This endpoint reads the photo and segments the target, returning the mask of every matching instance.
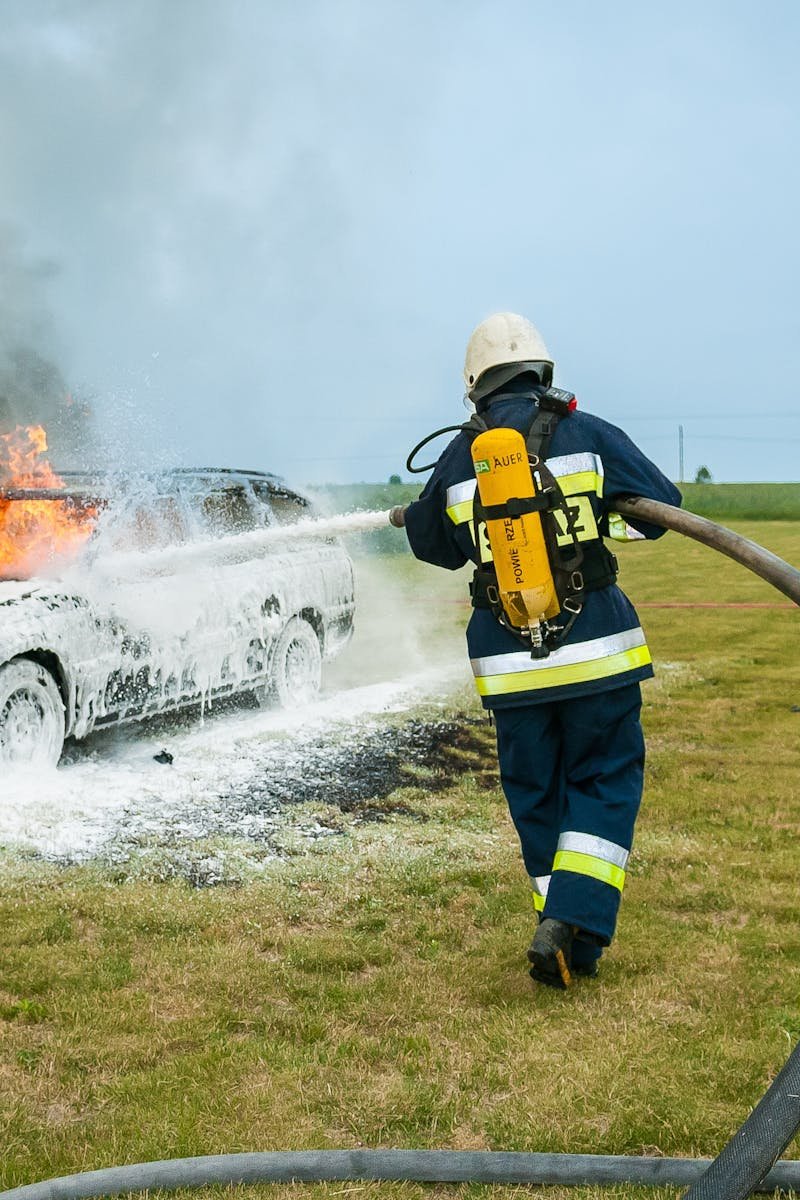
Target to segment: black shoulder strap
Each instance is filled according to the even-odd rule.
[[[576,402],[573,394],[561,389],[551,387],[537,397],[536,410],[526,437],[526,444],[529,455],[534,455],[540,459],[546,459],[549,451],[549,445],[559,421],[573,411]]]
[[[527,432],[525,440],[528,454],[540,460],[546,459],[549,449],[550,442],[560,419],[559,414],[537,408]]]
[[[468,434],[471,442],[477,436],[490,428],[482,416],[477,413],[473,413],[468,420],[459,427],[460,431]]]

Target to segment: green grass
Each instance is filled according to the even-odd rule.
[[[196,890],[182,883],[117,882],[93,867],[65,870],[7,858],[0,895],[0,1182],[7,1187],[62,1173],[148,1159],[251,1149],[372,1146],[477,1148],[692,1155],[713,1153],[747,1115],[800,1035],[800,931],[797,920],[797,835],[800,813],[796,766],[800,696],[794,660],[798,613],[763,583],[703,548],[670,535],[657,544],[622,548],[623,583],[640,608],[660,672],[644,692],[649,751],[647,788],[616,942],[603,964],[602,977],[562,995],[532,986],[523,960],[533,921],[518,850],[495,775],[491,729],[482,725],[483,756],[465,759],[463,779],[441,794],[413,788],[413,803],[430,817],[363,827],[275,865],[266,878],[249,886]],[[415,600],[435,616],[427,636],[460,652],[464,607],[450,602],[467,579],[397,558],[382,567],[396,577],[407,612]],[[530,1195],[520,1188],[429,1188],[408,1184],[334,1184],[246,1189],[275,1197],[371,1194],[394,1197]],[[800,524],[779,522],[736,526],[791,561],[800,562]],[[668,1189],[547,1189],[554,1198],[674,1196]],[[775,608],[656,608],[663,602],[774,604]]]
[[[800,520],[800,483],[747,483],[701,484],[684,483],[680,485],[684,499],[682,505],[691,511],[719,522],[750,520]]]

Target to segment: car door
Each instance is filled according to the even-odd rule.
[[[280,626],[277,616],[279,606],[273,591],[269,562],[272,554],[269,548],[237,541],[238,537],[267,527],[271,516],[255,496],[247,476],[232,472],[199,474],[181,485],[196,525],[211,539],[212,555],[202,583],[213,603],[208,606],[207,651],[209,667],[213,669],[213,691],[223,694],[246,690],[248,684],[262,678],[266,670],[268,649]]]
[[[177,492],[162,490],[135,498],[116,521],[111,520],[112,550],[105,566],[102,554],[98,557],[92,600],[97,628],[97,641],[109,666],[100,720],[141,716],[200,699],[216,685],[215,638],[216,622],[216,587],[202,567],[188,561],[182,550],[191,538],[186,510]]]

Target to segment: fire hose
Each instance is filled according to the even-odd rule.
[[[621,515],[645,521],[685,535],[731,558],[752,571],[800,606],[800,572],[784,560],[752,541],[714,522],[682,509],[643,497],[630,497],[624,500],[614,500],[614,507]]]
[[[632,496],[624,499],[613,499],[614,508],[620,515],[658,525],[691,538],[731,558],[752,571],[800,606],[800,571],[787,562],[758,544],[727,528],[695,514],[661,502],[637,496]],[[398,505],[389,510],[389,523],[401,529],[405,523],[405,506]]]
[[[584,1186],[622,1184],[684,1187],[693,1184],[686,1200],[738,1200],[754,1190],[725,1190],[724,1180],[712,1190],[698,1190],[714,1168],[709,1159],[696,1159],[484,1151],[410,1150],[369,1150],[360,1149],[226,1154],[143,1163],[82,1173],[0,1192],[0,1200],[78,1200],[158,1189],[166,1190],[217,1185],[230,1186],[267,1182],[408,1181],[427,1183],[456,1183],[473,1182],[497,1185],[543,1185]],[[782,1160],[754,1186],[760,1192],[800,1190],[800,1163]],[[796,1069],[800,1075],[800,1055]]]
[[[800,1128],[800,1047],[799,1043],[753,1111],[715,1160],[488,1151],[408,1150],[332,1150],[249,1153],[197,1157],[136,1164],[87,1172],[14,1188],[0,1193],[0,1200],[78,1200],[147,1190],[265,1182],[394,1181],[585,1186],[619,1184],[689,1187],[684,1200],[743,1200],[754,1192],[800,1191],[800,1162],[776,1161]],[[662,526],[693,538],[742,564],[800,605],[800,571],[757,544],[705,518],[641,496],[615,501],[615,510],[624,516]],[[391,525],[404,526],[405,507],[397,506],[388,514]]]

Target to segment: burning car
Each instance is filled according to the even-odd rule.
[[[352,562],[337,539],[310,537],[303,518],[311,515],[308,500],[268,473],[219,469],[177,469],[149,475],[53,472],[40,457],[46,445],[29,430],[27,467],[9,451],[10,435],[0,435],[0,762],[58,762],[66,737],[83,738],[93,729],[243,693],[286,706],[311,697],[320,687],[322,659],[338,653],[352,633],[354,606]],[[55,577],[45,577],[45,564],[60,563]]]

